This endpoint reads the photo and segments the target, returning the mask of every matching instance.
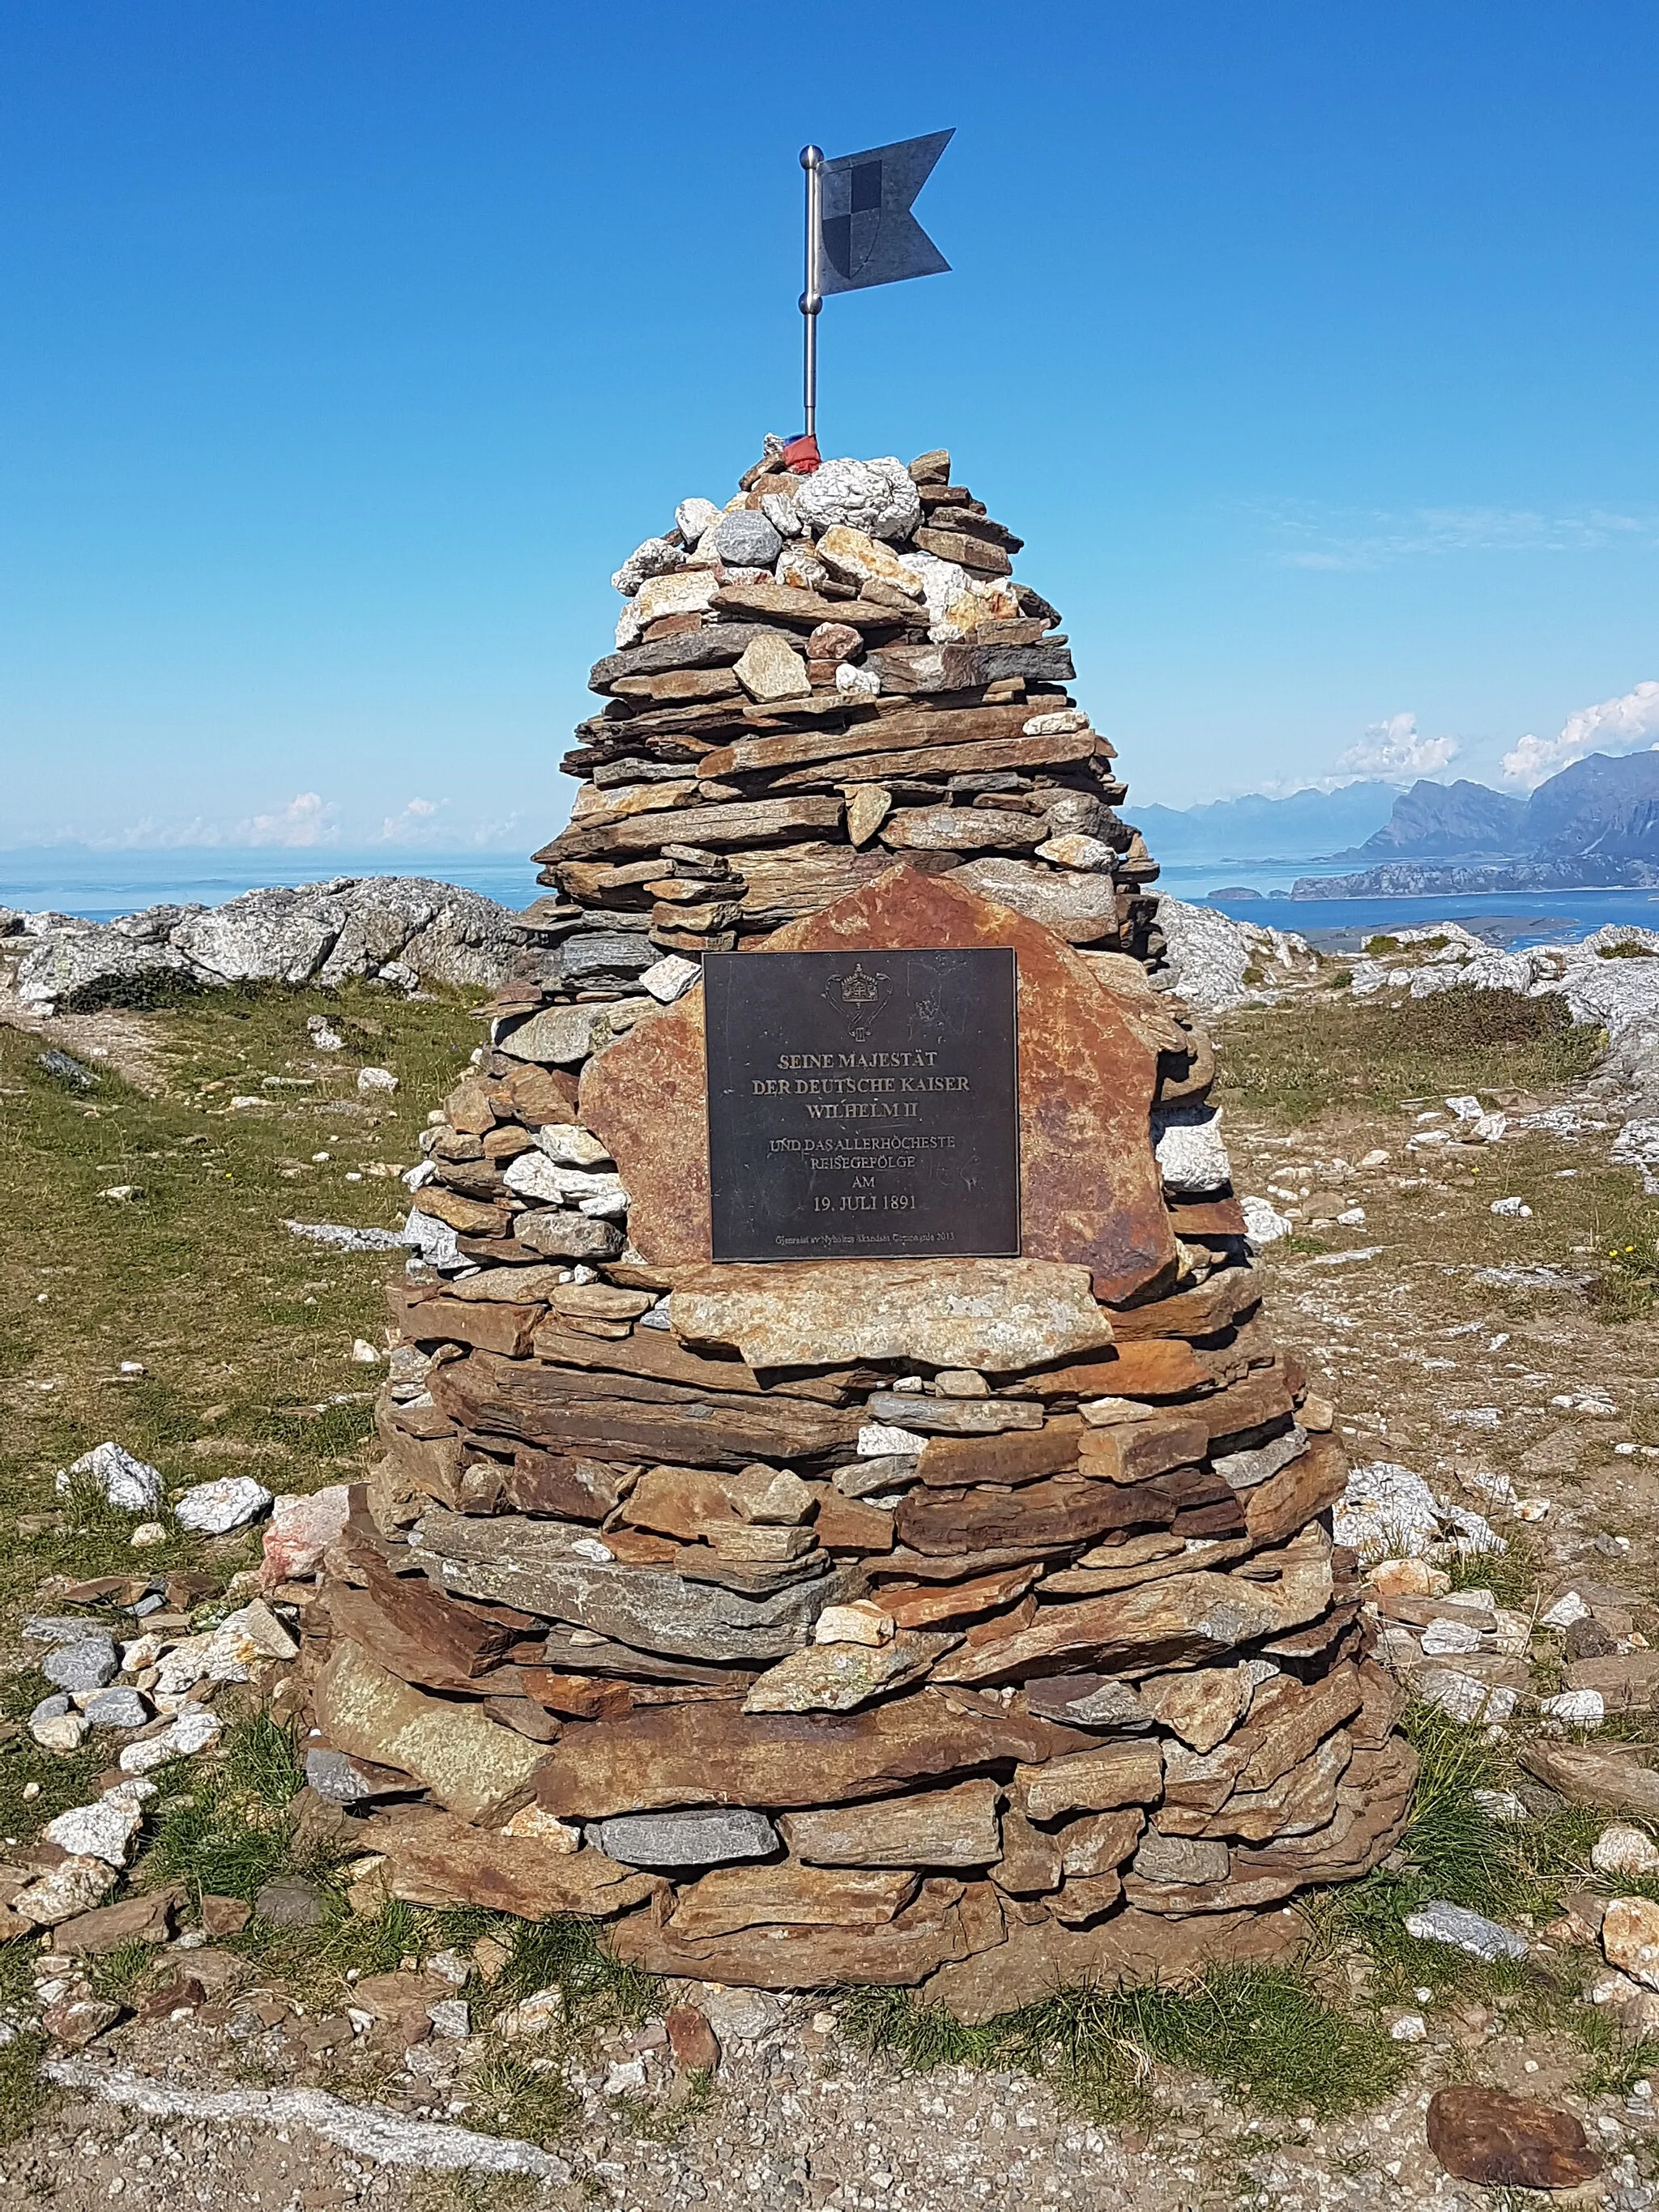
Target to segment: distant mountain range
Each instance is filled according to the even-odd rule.
[[[1133,818],[1151,848],[1164,861],[1224,866],[1229,861],[1255,862],[1303,859],[1319,853],[1340,854],[1366,841],[1387,824],[1401,795],[1395,785],[1363,781],[1328,793],[1309,789],[1280,799],[1253,794],[1177,809],[1154,804],[1133,807]]]
[[[1422,780],[1396,799],[1388,821],[1356,851],[1333,856],[1376,861],[1437,855],[1468,856],[1478,853],[1513,857],[1523,850],[1522,827],[1528,815],[1528,803],[1465,779],[1446,786]]]
[[[1291,896],[1304,899],[1659,884],[1659,750],[1613,757],[1594,754],[1562,770],[1522,801],[1463,779],[1446,786],[1422,781],[1396,797],[1388,819],[1357,848],[1338,852],[1332,857],[1370,863],[1352,874],[1299,878]]]

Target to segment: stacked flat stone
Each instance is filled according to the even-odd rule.
[[[832,460],[806,477],[763,460],[725,511],[702,499],[680,502],[674,532],[641,546],[612,580],[629,596],[617,629],[617,651],[594,667],[591,686],[607,698],[563,766],[584,781],[568,829],[536,857],[562,896],[533,915],[545,948],[539,975],[554,990],[635,980],[659,957],[734,949],[871,878],[900,853],[924,870],[950,871],[1075,943],[1144,952],[1156,943],[1148,886],[1158,872],[1139,836],[1115,812],[1126,791],[1112,775],[1113,750],[1066,692],[1073,664],[1054,606],[1010,574],[1021,542],[951,477],[950,455],[938,451],[914,462]]]
[[[1106,748],[1061,688],[1072,670],[1048,606],[1006,579],[1012,541],[933,456],[914,464],[832,462],[804,480],[763,464],[726,511],[692,501],[618,574],[629,600],[576,766],[593,780],[544,863],[561,896],[534,911],[531,960],[493,1008],[492,1041],[432,1121],[410,1219],[426,1256],[391,1293],[400,1341],[378,1413],[385,1457],[356,1498],[309,1623],[316,1786],[362,1813],[368,1893],[606,1918],[617,1952],[660,1972],[775,1988],[917,1983],[965,2017],[985,2017],[1064,1978],[1171,1973],[1218,1956],[1270,1956],[1296,1940],[1295,1893],[1368,1871],[1399,1838],[1413,1771],[1392,1683],[1370,1656],[1354,1559],[1329,1534],[1346,1470],[1329,1412],[1271,1341],[1209,1091],[1214,1060],[1200,1029],[1147,979],[1157,947],[1139,889],[1152,868],[1115,812]],[[1011,947],[1018,971],[1021,1258],[711,1264],[699,951]]]

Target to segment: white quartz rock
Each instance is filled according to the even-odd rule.
[[[58,1474],[55,1486],[60,1495],[68,1492],[76,1478],[88,1478],[95,1482],[111,1504],[128,1511],[146,1511],[160,1502],[163,1482],[159,1470],[137,1458],[114,1441],[106,1441]]]
[[[561,1204],[615,1196],[622,1193],[621,1179],[614,1173],[593,1172],[557,1163],[539,1149],[522,1153],[507,1164],[503,1178],[508,1188],[523,1197]]]
[[[659,537],[645,539],[611,579],[612,586],[626,599],[632,599],[645,581],[653,577],[681,570],[685,565],[684,549],[666,538]]]
[[[1178,1194],[1197,1195],[1224,1190],[1231,1180],[1231,1162],[1220,1133],[1222,1109],[1210,1105],[1181,1105],[1152,1110],[1152,1125],[1155,1153],[1165,1190]]]
[[[94,1804],[70,1808],[48,1822],[44,1832],[47,1839],[71,1855],[94,1857],[118,1869],[126,1864],[130,1846],[142,1822],[141,1807],[115,1792]]]
[[[193,1486],[177,1503],[176,1516],[180,1526],[201,1534],[219,1535],[250,1522],[267,1510],[273,1502],[273,1494],[252,1477],[226,1477]]]
[[[608,1162],[611,1157],[601,1141],[586,1129],[574,1122],[544,1125],[535,1131],[535,1144],[550,1160],[560,1165],[590,1170],[602,1162]]]
[[[817,533],[842,524],[863,531],[872,538],[891,541],[908,537],[921,519],[920,495],[902,461],[891,456],[866,460],[842,458],[828,459],[803,484],[796,495],[796,505],[803,523]]]

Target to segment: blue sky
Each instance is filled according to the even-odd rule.
[[[49,840],[522,852],[557,826],[568,799],[556,763],[617,610],[608,574],[690,492],[724,499],[766,429],[799,427],[799,145],[814,137],[832,154],[953,124],[957,133],[918,207],[954,273],[828,303],[820,432],[826,453],[955,452],[960,476],[1028,541],[1019,572],[1065,609],[1087,705],[1119,744],[1133,794],[1172,804],[1387,765],[1528,781],[1575,748],[1659,739],[1659,510],[1656,93],[1659,17],[1650,6],[1139,0],[1021,10],[965,0],[881,12],[535,3],[13,0],[0,16],[0,848]]]

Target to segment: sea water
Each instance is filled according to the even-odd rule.
[[[204,851],[88,853],[78,848],[43,848],[0,854],[0,906],[30,911],[50,909],[105,921],[158,904],[219,905],[254,887],[308,884],[343,875],[399,874],[428,878],[477,890],[514,909],[522,908],[541,892],[529,860],[510,855]],[[1353,949],[1367,936],[1453,919],[1495,944],[1510,946],[1580,938],[1607,923],[1638,923],[1659,929],[1659,890],[1595,889],[1399,898],[1292,899],[1288,893],[1294,879],[1321,872],[1316,860],[1293,856],[1277,862],[1184,861],[1165,866],[1158,887],[1193,902],[1215,905],[1234,917],[1297,933],[1332,949]]]
[[[1589,888],[1394,897],[1292,898],[1289,894],[1292,880],[1339,870],[1304,858],[1274,863],[1185,862],[1164,866],[1157,887],[1192,902],[1214,906],[1235,918],[1300,934],[1328,949],[1356,949],[1368,936],[1453,921],[1493,944],[1513,949],[1541,942],[1576,941],[1607,924],[1633,924],[1659,930],[1659,890]]]
[[[78,848],[44,848],[0,854],[0,906],[27,911],[51,910],[104,921],[161,904],[218,906],[253,888],[311,884],[343,876],[398,875],[428,878],[473,890],[517,910],[541,894],[534,866],[525,858],[511,855],[348,854],[341,851],[238,853],[228,850],[90,854]]]

